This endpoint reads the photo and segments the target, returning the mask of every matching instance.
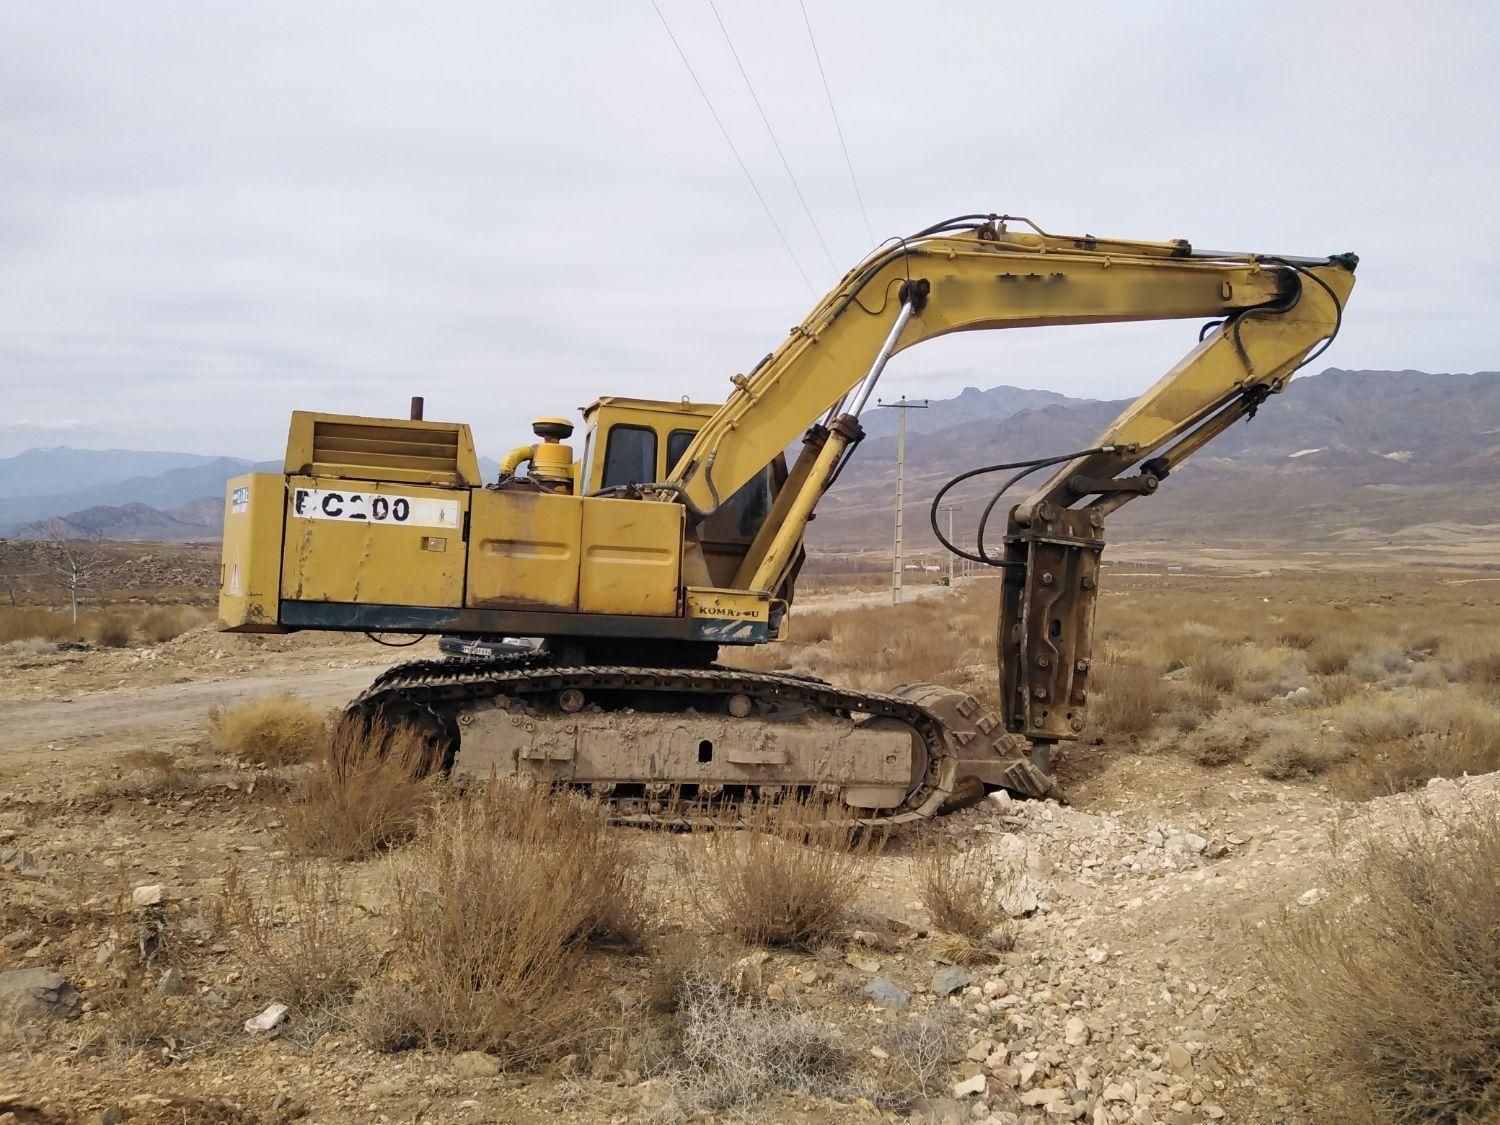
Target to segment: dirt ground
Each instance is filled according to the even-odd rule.
[[[150,648],[0,657],[0,857],[20,855],[0,870],[0,969],[58,968],[80,996],[80,1013],[0,1040],[0,1122],[420,1122],[667,1121],[675,1112],[663,1080],[630,1072],[475,1075],[457,1056],[436,1051],[374,1052],[336,1026],[313,1039],[250,1034],[241,1024],[278,998],[249,988],[245,962],[215,920],[228,869],[261,874],[284,855],[276,776],[223,761],[205,740],[210,707],[281,692],[335,708],[390,663],[432,653],[432,642],[401,651],[343,637],[234,638],[202,629]],[[1258,924],[1321,896],[1324,862],[1353,831],[1417,800],[1493,799],[1489,778],[1435,783],[1427,791],[1352,805],[1319,780],[1272,781],[1239,762],[1211,769],[1122,740],[1078,747],[1061,756],[1068,803],[989,799],[932,827],[1026,871],[1017,949],[976,968],[949,997],[934,994],[934,976],[946,968],[913,889],[913,842],[898,840],[873,860],[848,942],[806,954],[774,952],[760,969],[778,1001],[878,1025],[918,1011],[952,1010],[961,1041],[935,1093],[898,1114],[863,1100],[787,1095],[755,1111],[773,1120],[822,1122],[914,1118],[937,1121],[1260,1122],[1308,1120],[1265,1063],[1275,1049],[1255,955]],[[182,991],[169,1027],[111,1028],[123,989],[159,989],[159,980],[121,967],[148,948],[153,928],[181,936]],[[183,796],[133,784],[129,754],[162,750],[205,780]],[[653,870],[669,870],[671,853],[701,841],[620,830],[621,838],[653,851]],[[872,1006],[865,991],[877,977],[910,997],[902,1012]],[[647,958],[620,955],[608,965],[624,987],[646,980]],[[354,865],[353,887],[375,886],[385,860]],[[827,612],[880,602],[878,593],[824,603]],[[133,889],[159,885],[161,903],[135,907]],[[952,1091],[977,1073],[990,1076],[979,1095]],[[378,901],[356,897],[378,926]]]

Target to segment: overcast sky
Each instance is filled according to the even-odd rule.
[[[0,455],[57,443],[279,457],[292,408],[403,416],[411,393],[427,395],[429,417],[471,422],[482,451],[493,456],[526,438],[531,416],[572,411],[601,393],[722,399],[729,379],[776,345],[814,302],[647,0],[558,4],[424,3],[45,3],[8,0],[0,15]],[[1200,247],[1319,254],[1355,249],[1364,259],[1344,333],[1326,359],[1336,366],[1454,371],[1500,368],[1497,188],[1500,6],[1489,0],[1422,6],[1393,3],[937,3],[805,0],[876,239],[966,211],[1012,211],[1060,232],[1192,241]],[[818,294],[870,247],[797,0],[716,1],[831,255],[804,215],[706,0],[657,0]],[[897,357],[880,393],[941,396],[1001,382],[1111,398],[1144,389],[1193,342],[1196,326],[1172,324],[981,333],[943,339]]]

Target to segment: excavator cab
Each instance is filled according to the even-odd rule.
[[[665,481],[699,430],[720,408],[720,404],[603,397],[582,409],[586,427],[583,455],[578,465],[579,490],[586,495]],[[785,455],[780,453],[696,528],[711,585],[728,588],[788,476]],[[789,601],[792,593],[788,582],[784,597]]]

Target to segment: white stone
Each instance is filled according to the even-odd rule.
[[[1322,901],[1326,896],[1326,891],[1321,888],[1311,888],[1298,897],[1298,904],[1303,907],[1311,907]]]
[[[287,1006],[279,1003],[273,1003],[256,1016],[252,1017],[245,1022],[244,1028],[247,1032],[258,1033],[269,1032],[277,1028],[285,1019],[289,1010]]]
[[[1025,1091],[1020,1096],[1020,1101],[1025,1105],[1031,1107],[1047,1106],[1066,1099],[1066,1092],[1060,1088],[1054,1087],[1045,1087]]]
[[[1064,1029],[1064,1042],[1070,1046],[1083,1046],[1088,1044],[1090,1036],[1089,1028],[1081,1018],[1073,1017],[1068,1020]]]
[[[982,1074],[978,1074],[970,1078],[953,1085],[953,1097],[962,1098],[966,1096],[981,1095],[987,1091],[987,1078]]]
[[[132,903],[134,907],[140,908],[158,904],[162,902],[165,894],[164,886],[160,884],[139,885],[132,890]]]

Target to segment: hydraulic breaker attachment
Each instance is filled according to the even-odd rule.
[[[1004,568],[998,637],[1002,708],[1008,730],[1028,738],[1037,746],[1037,764],[1045,769],[1047,746],[1054,741],[1077,739],[1085,728],[1089,698],[1093,627],[1103,542],[1103,516],[1098,511],[1063,509],[1046,502],[1035,509],[1030,525],[1019,525],[1013,514],[1005,541]]]

